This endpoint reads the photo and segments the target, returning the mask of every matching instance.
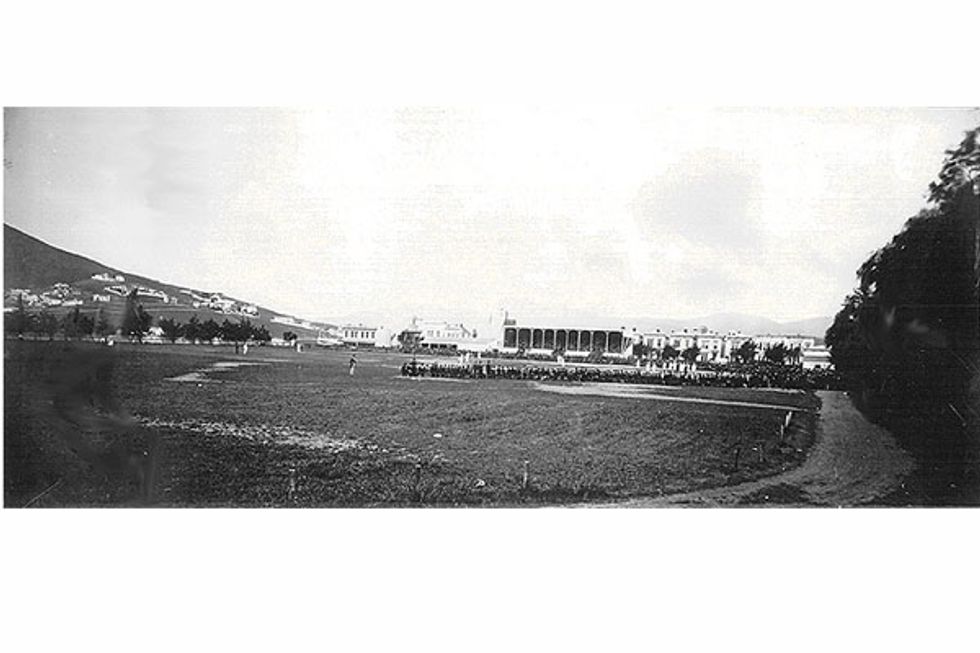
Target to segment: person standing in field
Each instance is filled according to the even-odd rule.
[[[357,362],[356,359],[356,354],[352,354],[352,355],[349,361],[349,375],[353,377]]]

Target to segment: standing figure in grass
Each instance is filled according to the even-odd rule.
[[[356,354],[352,354],[352,355],[349,361],[349,376],[353,376],[357,362],[356,358]]]

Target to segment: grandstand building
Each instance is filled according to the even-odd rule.
[[[520,351],[534,355],[549,355],[556,351],[561,351],[567,356],[586,357],[590,352],[599,351],[611,356],[624,358],[632,354],[633,336],[628,337],[624,326],[617,329],[600,329],[535,325],[523,325],[516,324],[503,326],[501,351],[505,353],[516,353]]]
[[[544,356],[560,353],[567,357],[584,357],[593,352],[600,352],[610,357],[625,359],[633,355],[635,345],[640,343],[657,358],[669,346],[681,353],[693,347],[699,349],[698,362],[730,362],[734,351],[750,340],[756,344],[755,360],[762,360],[767,349],[780,343],[789,350],[799,349],[802,354],[815,346],[815,338],[797,335],[749,335],[734,331],[723,334],[705,327],[678,329],[667,332],[659,330],[641,333],[634,328],[628,331],[625,327],[600,329],[581,327],[523,323],[506,318],[500,328],[499,350],[507,354],[523,353],[529,355]]]

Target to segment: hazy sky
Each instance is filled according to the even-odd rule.
[[[5,221],[44,241],[128,271],[205,290],[220,291],[302,317],[331,320],[358,315],[393,324],[413,315],[480,323],[501,306],[522,318],[560,318],[566,315],[693,317],[724,311],[748,312],[784,321],[833,314],[854,283],[854,269],[925,204],[924,196],[944,157],[980,119],[977,110],[711,110],[598,107],[484,107],[469,108],[207,109],[7,109],[5,113]]]

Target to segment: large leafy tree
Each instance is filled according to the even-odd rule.
[[[123,316],[122,329],[123,334],[135,339],[137,342],[142,342],[143,338],[148,332],[152,323],[152,317],[138,300],[137,296],[137,292],[134,288],[129,294],[127,298]]]
[[[12,327],[19,337],[29,330],[29,324],[28,315],[25,309],[23,295],[18,294],[17,301],[17,306],[14,315]]]
[[[202,342],[210,343],[221,334],[221,327],[214,319],[210,318],[209,319],[201,323],[198,330],[198,337]]]
[[[267,343],[271,341],[271,335],[267,328],[263,324],[257,327],[253,327],[252,332],[252,338],[257,341],[263,343]]]
[[[158,325],[163,332],[164,337],[173,343],[184,334],[184,325],[171,318],[162,318],[158,321]]]
[[[79,316],[77,323],[77,329],[80,336],[86,335],[90,335],[94,332],[95,326],[95,320],[91,314],[84,313]]]
[[[113,329],[107,318],[100,309],[94,325],[94,332],[96,336],[101,337],[109,335],[113,330]]]
[[[748,363],[754,360],[757,350],[757,346],[752,339],[744,342],[737,348],[733,351],[733,358],[737,361],[743,363]]]
[[[980,126],[966,133],[963,140],[957,148],[946,151],[946,157],[939,173],[938,178],[929,185],[929,201],[941,206],[953,200],[960,189],[967,184],[977,184],[980,180]]]
[[[192,343],[194,343],[201,337],[201,323],[196,314],[190,317],[183,328],[183,334],[186,339]]]
[[[59,326],[58,319],[52,314],[45,309],[43,309],[40,313],[37,320],[38,327],[38,331],[43,334],[47,335],[49,340],[53,340]]]
[[[65,340],[76,339],[85,332],[81,332],[79,322],[81,315],[77,305],[73,310],[63,316],[61,323],[63,335]]]
[[[697,359],[700,354],[700,350],[697,346],[692,346],[687,348],[680,354],[683,359],[688,363],[694,363]]]
[[[980,239],[980,201],[977,187],[980,182],[979,128],[968,133],[958,148],[949,151],[937,180],[930,185],[930,205],[908,220],[897,236],[866,260],[857,271],[858,288],[848,296],[826,335],[834,364],[859,406],[928,456],[928,461],[963,459],[968,434],[980,424],[979,403],[970,386],[980,384],[978,352],[980,348],[980,312],[978,298]]]
[[[764,359],[768,362],[781,365],[784,364],[789,354],[789,350],[783,343],[778,343],[767,348],[764,353]]]

